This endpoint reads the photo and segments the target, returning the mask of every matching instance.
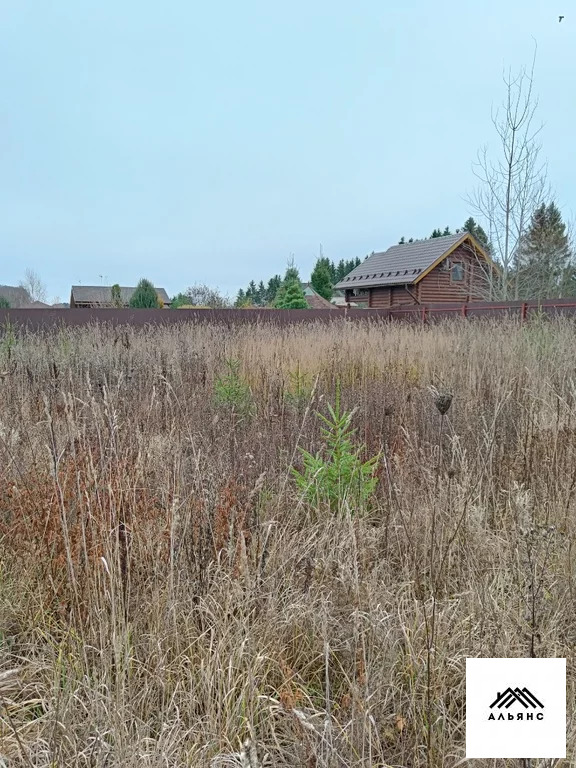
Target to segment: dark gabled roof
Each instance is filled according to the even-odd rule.
[[[31,300],[29,294],[25,288],[18,286],[14,286],[0,285],[0,297],[6,299],[10,304],[11,308],[21,308],[30,306]]]
[[[407,243],[390,247],[387,251],[373,254],[352,271],[334,287],[338,289],[349,289],[402,284],[403,285],[415,283],[440,260],[468,238],[483,257],[487,256],[475,239],[467,231],[458,234]]]
[[[112,301],[112,286],[72,286],[71,291],[71,297],[74,303],[91,304],[95,306],[108,307],[113,306]],[[136,287],[120,287],[120,295],[123,304],[128,305]],[[164,304],[169,304],[170,300],[165,289],[155,287],[158,296]]]
[[[317,293],[310,283],[303,283],[301,284],[307,303],[309,309],[338,309],[335,305],[328,301]]]

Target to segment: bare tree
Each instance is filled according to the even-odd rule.
[[[187,289],[185,295],[191,305],[208,307],[213,308],[225,308],[230,306],[230,300],[225,296],[221,294],[218,288],[214,289],[204,284],[197,283]]]
[[[498,151],[494,154],[487,145],[479,151],[477,161],[474,165],[474,172],[480,183],[468,201],[483,220],[490,241],[492,255],[499,264],[501,271],[496,279],[491,280],[490,291],[492,300],[516,298],[517,288],[514,283],[514,268],[518,250],[533,211],[545,197],[547,185],[546,178],[546,164],[540,160],[541,145],[537,139],[543,125],[536,124],[535,117],[538,101],[534,94],[534,73],[536,58],[536,48],[531,67],[521,69],[515,76],[509,71],[503,75],[506,97],[501,106],[492,113],[492,120],[498,139]]]
[[[38,301],[45,302],[47,294],[47,287],[36,271],[28,267],[25,272],[25,278],[19,283],[20,287],[26,290],[32,302]]]

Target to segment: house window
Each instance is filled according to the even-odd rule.
[[[464,279],[464,264],[461,262],[453,262],[451,270],[451,278],[452,282],[462,282]]]

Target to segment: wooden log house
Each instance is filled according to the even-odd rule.
[[[345,291],[346,302],[360,303],[369,308],[391,308],[409,305],[481,301],[490,300],[490,285],[496,266],[480,243],[468,232],[395,245],[383,252],[372,254],[334,287]]]

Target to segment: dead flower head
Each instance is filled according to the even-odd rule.
[[[451,393],[438,393],[435,399],[435,404],[437,409],[441,415],[445,415],[451,407],[453,396]]]

